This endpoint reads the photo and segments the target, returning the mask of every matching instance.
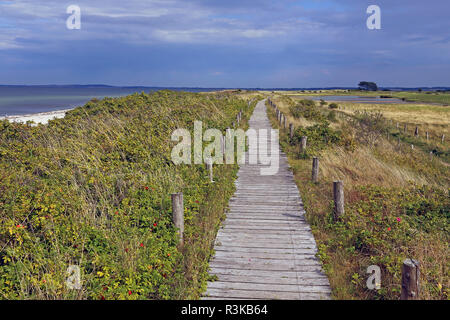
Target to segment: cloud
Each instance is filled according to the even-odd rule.
[[[446,79],[443,66],[449,65],[450,39],[448,33],[450,22],[447,16],[450,9],[450,1],[434,1],[425,3],[421,0],[376,0],[382,12],[382,31],[369,31],[366,27],[368,2],[357,0],[168,0],[77,0],[68,2],[57,0],[26,0],[6,1],[2,0],[0,6],[0,82],[21,81],[45,75],[47,82],[97,81],[110,83],[113,76],[125,74],[124,83],[159,84],[154,82],[160,81],[166,84],[190,85],[193,80],[196,85],[209,86],[209,81],[222,86],[246,85],[287,86],[307,86],[333,80],[336,85],[352,85],[362,77],[369,79],[373,74],[387,84],[394,76],[409,82],[411,74],[405,70],[421,65],[422,78],[438,82]],[[81,30],[67,30],[65,25],[67,17],[66,8],[70,3],[81,6],[82,21]],[[69,74],[75,77],[67,80],[63,77]]]

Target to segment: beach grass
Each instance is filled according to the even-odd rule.
[[[296,105],[302,98],[292,98],[289,92],[275,94],[271,94],[271,98],[287,117],[287,123],[295,123],[294,139],[289,139],[288,130],[281,129],[280,138],[283,150],[287,155],[305,206],[307,219],[311,225],[319,250],[318,255],[329,278],[335,299],[399,299],[401,290],[401,263],[406,258],[414,258],[421,263],[421,299],[448,299],[450,290],[449,257],[448,247],[450,242],[449,234],[450,205],[448,192],[450,185],[448,157],[442,152],[429,157],[430,148],[448,151],[449,142],[431,141],[423,142],[424,129],[430,130],[437,137],[448,118],[446,107],[415,104],[376,105],[352,103],[338,103],[339,109],[331,109],[316,102],[317,114],[307,113],[296,119],[285,105]],[[336,221],[333,215],[333,181],[343,181],[345,192],[345,215]],[[367,268],[370,264],[379,266],[382,272],[381,289],[374,291],[366,288]],[[414,123],[421,126],[419,139],[415,137],[411,127],[407,133],[399,133],[390,119],[404,123]],[[313,156],[319,157],[320,169],[319,182],[311,182],[311,166]],[[308,136],[306,152],[299,152],[300,138],[303,134]],[[268,106],[269,117],[274,127],[279,127],[272,108]],[[376,126],[373,122],[378,118],[369,115],[381,112],[383,116]],[[411,149],[412,141],[417,145]],[[334,111],[334,117],[328,117]]]

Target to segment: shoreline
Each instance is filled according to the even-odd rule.
[[[59,118],[64,118],[66,113],[71,110],[73,110],[73,108],[70,109],[56,110],[55,111],[43,112],[32,114],[18,115],[6,116],[2,116],[1,115],[0,120],[8,120],[11,122],[16,122],[25,123],[28,121],[32,121],[36,124],[47,124],[49,120],[51,120]]]

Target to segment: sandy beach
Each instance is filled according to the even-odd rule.
[[[55,111],[32,114],[23,115],[5,116],[0,117],[0,120],[8,119],[11,122],[20,122],[25,123],[28,121],[32,121],[36,124],[40,123],[43,124],[47,124],[49,120],[55,119],[58,118],[63,118],[68,111],[73,110],[71,109],[67,109],[63,110],[59,110]]]

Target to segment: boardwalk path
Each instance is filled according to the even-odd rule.
[[[230,211],[216,238],[215,249],[216,253],[210,264],[210,274],[217,275],[218,281],[209,282],[204,299],[330,299],[330,289],[328,279],[321,271],[321,266],[315,255],[317,251],[316,244],[309,226],[305,220],[303,207],[299,192],[289,169],[286,155],[280,151],[278,174],[271,176],[260,176],[260,169],[263,165],[241,165],[236,183],[237,189],[230,203]],[[271,128],[266,112],[264,101],[260,101],[257,105],[249,123],[252,129]]]

